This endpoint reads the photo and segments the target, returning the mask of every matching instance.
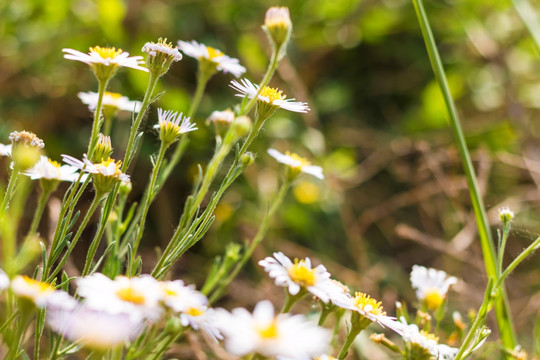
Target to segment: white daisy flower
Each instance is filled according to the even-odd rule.
[[[5,272],[1,269],[0,270],[0,291],[3,290],[7,289],[9,286],[10,281],[9,278]]]
[[[246,96],[251,99],[255,98],[257,95],[257,100],[276,108],[281,108],[293,112],[306,113],[310,110],[307,103],[294,101],[296,99],[286,99],[286,96],[282,94],[282,91],[277,89],[266,86],[259,92],[258,85],[253,84],[247,79],[242,79],[239,81],[233,80],[229,86],[239,92],[236,96],[242,97]]]
[[[298,359],[310,359],[325,353],[328,349],[331,336],[328,330],[317,326],[302,315],[295,315],[283,314],[275,315],[273,305],[268,301],[261,301],[256,306],[252,314],[242,308],[236,308],[230,313],[222,309],[218,310],[216,319],[218,327],[224,336],[226,350],[237,356],[242,356],[252,353],[256,353],[266,357],[282,357]]]
[[[115,110],[121,110],[137,113],[141,110],[142,103],[138,101],[132,101],[128,98],[118,93],[109,92],[105,92],[103,98],[102,102],[104,107],[109,107]],[[98,93],[94,92],[79,92],[78,95],[79,99],[92,111],[96,108],[98,100]]]
[[[71,60],[80,61],[92,66],[95,65],[103,65],[109,67],[127,67],[142,71],[149,72],[147,68],[141,66],[144,62],[142,56],[132,56],[130,57],[128,52],[124,52],[120,49],[116,49],[115,47],[104,47],[96,46],[90,48],[88,54],[73,49],[67,48],[61,49],[65,53],[64,58]]]
[[[276,285],[288,288],[288,292],[293,296],[298,294],[302,287],[325,303],[337,297],[342,296],[343,290],[334,283],[330,278],[330,274],[322,264],[312,269],[311,261],[308,257],[303,260],[295,259],[294,263],[286,256],[281,252],[273,253],[274,257],[268,257],[258,263],[268,273],[270,277],[275,279]]]
[[[194,123],[190,123],[190,117],[184,117],[182,113],[179,114],[170,110],[166,111],[158,107],[158,124],[154,125],[154,129],[159,129],[160,133],[160,139],[164,142],[170,144],[177,140],[179,136],[185,133],[193,131],[198,129]]]
[[[143,275],[139,277],[130,278],[123,276],[118,276],[113,280],[100,273],[93,274],[76,280],[79,295],[85,298],[85,304],[94,309],[105,311],[115,314],[122,313],[130,313],[136,321],[144,318],[154,321],[158,320],[164,312],[160,305],[160,301],[163,293],[158,281],[149,275]]]
[[[68,181],[72,182],[78,179],[80,174],[77,172],[79,168],[69,165],[61,165],[55,161],[52,160],[47,157],[42,155],[37,163],[31,168],[25,171],[23,174],[30,177],[32,180],[41,179],[64,181]],[[81,181],[85,180],[87,175],[81,176]]]
[[[167,39],[159,39],[158,43],[148,42],[143,46],[142,51],[148,54],[153,57],[160,55],[158,54],[163,54],[171,58],[171,60],[176,62],[180,61],[183,57],[181,53],[179,52],[177,47],[172,47],[172,44],[167,43]]]
[[[204,60],[209,61],[215,64],[217,70],[222,71],[225,73],[230,73],[237,77],[241,76],[246,70],[246,68],[239,64],[239,59],[229,57],[219,50],[212,47],[201,44],[193,40],[192,42],[178,41],[178,46],[182,52],[191,57],[198,59],[199,61]]]
[[[4,144],[0,144],[0,156],[11,156],[12,144],[8,144],[6,145]]]
[[[87,157],[85,153],[83,156],[83,160],[81,161],[69,155],[61,154],[62,158],[64,162],[81,170],[81,171],[93,174],[92,180],[97,191],[104,194],[109,192],[117,182],[130,182],[130,177],[121,171],[122,162],[120,161],[115,162],[113,159],[109,158],[98,163],[92,163]]]
[[[186,327],[190,325],[193,329],[201,331],[209,336],[216,343],[224,338],[220,331],[216,325],[216,311],[213,309],[205,307],[207,306],[202,306],[198,308],[194,307],[190,308],[186,311],[181,313],[180,316],[181,324]]]
[[[417,265],[413,265],[410,275],[410,279],[412,286],[416,291],[417,298],[422,302],[424,302],[430,310],[436,310],[441,305],[445,298],[450,286],[457,283],[457,278],[448,275],[443,271]]]
[[[323,172],[320,166],[313,165],[306,159],[294,153],[287,152],[284,154],[272,148],[267,150],[267,153],[274,158],[279,162],[286,165],[293,170],[297,172],[302,172],[313,176],[321,180],[325,179],[324,178]]]
[[[342,298],[335,302],[336,305],[345,309],[351,310],[359,314],[363,319],[367,319],[366,327],[372,322],[375,322],[386,328],[386,327],[398,332],[402,327],[401,323],[397,322],[394,317],[389,317],[383,309],[381,302],[374,299],[370,296],[361,292],[356,292],[354,297],[349,297],[342,301]]]
[[[410,345],[416,345],[428,352],[438,360],[452,360],[458,352],[457,348],[450,347],[446,345],[438,343],[438,338],[434,335],[419,329],[417,325],[413,324],[408,324],[404,318],[401,318],[401,327],[396,332],[401,335],[404,341]]]
[[[25,275],[24,276],[18,275],[11,281],[10,286],[14,294],[21,298],[29,300],[34,303],[37,307],[44,308],[42,307],[53,308],[72,308],[76,305],[76,301],[67,293],[61,290],[57,290],[52,286],[50,284],[33,279]]]
[[[100,311],[84,305],[80,305],[72,309],[54,309],[47,311],[47,323],[53,330],[73,342],[79,343],[84,346],[95,349],[106,350],[116,346],[122,345],[138,336],[145,325],[139,320],[134,318],[127,313],[112,313],[105,311]]]

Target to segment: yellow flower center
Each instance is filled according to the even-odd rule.
[[[427,291],[425,296],[424,301],[429,310],[436,310],[441,305],[444,300],[444,296],[440,293],[439,289],[435,288],[432,288]]]
[[[431,333],[427,332],[423,330],[420,330],[420,334],[424,337],[429,340],[435,340],[433,341],[438,342],[438,337]]]
[[[109,92],[105,92],[104,96],[106,96],[116,100],[120,99],[124,96],[122,94],[118,93]]]
[[[157,44],[160,45],[167,47],[170,49],[173,49],[174,47],[172,43],[168,42],[167,43],[167,38],[159,38]]]
[[[354,303],[355,307],[366,312],[376,315],[386,315],[382,307],[382,303],[377,301],[366,294],[361,292],[356,292],[355,294]]]
[[[189,315],[194,316],[200,316],[204,314],[204,310],[203,310],[199,308],[193,307],[194,308],[189,308],[187,312],[185,312]]]
[[[117,290],[116,294],[121,300],[139,305],[145,303],[145,297],[143,293],[135,289],[131,286],[130,286]]]
[[[93,47],[90,47],[90,52],[97,53],[101,58],[106,59],[108,58],[113,59],[122,53],[123,51],[120,49],[117,50],[115,47],[104,47],[97,46]]]
[[[282,94],[282,90],[278,90],[278,89],[267,86],[263,87],[260,93],[260,97],[261,96],[268,98],[270,103],[272,103],[277,100],[283,100],[287,97],[286,96]]]
[[[315,269],[308,269],[306,262],[303,260],[299,261],[298,259],[295,259],[295,263],[288,269],[289,276],[294,282],[303,286],[313,286],[316,282]]]
[[[54,291],[54,289],[50,284],[33,279],[25,275],[22,277],[25,283],[31,288],[38,291],[40,293],[44,293]]]
[[[294,153],[287,152],[284,154],[288,156],[294,161],[295,165],[289,165],[292,167],[301,169],[307,166],[310,166],[311,164],[307,159],[300,156]]]
[[[278,330],[275,318],[270,325],[265,327],[258,328],[257,331],[262,338],[267,339],[276,338],[278,335]]]
[[[48,160],[50,165],[54,166],[56,168],[60,168],[61,166],[61,164],[56,161],[49,159]]]
[[[209,46],[206,46],[209,57],[210,60],[224,55],[224,53],[219,50]]]
[[[95,164],[98,169],[99,170],[103,169],[107,169],[110,165],[112,163],[116,164],[115,165],[115,172],[111,175],[106,175],[108,176],[112,176],[117,177],[122,174],[121,170],[122,161],[118,160],[120,161],[115,162],[115,160],[110,158],[108,158],[108,159],[101,162],[102,163]]]

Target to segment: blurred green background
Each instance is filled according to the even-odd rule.
[[[250,304],[263,297],[275,296],[274,302],[284,301],[255,263],[277,249],[292,257],[309,256],[325,264],[333,275],[347,284],[380,298],[391,313],[394,300],[415,301],[407,279],[412,264],[438,267],[463,280],[450,297],[450,309],[464,312],[480,304],[485,279],[475,225],[461,165],[447,123],[447,112],[431,70],[412,4],[406,0],[298,0],[281,2],[236,0],[193,1],[121,0],[5,0],[0,3],[0,141],[6,143],[9,131],[26,129],[44,138],[48,155],[57,160],[62,152],[80,157],[86,148],[91,125],[91,114],[76,96],[79,91],[96,91],[97,83],[86,65],[63,59],[61,49],[67,47],[86,52],[89,46],[115,46],[138,56],[143,43],[165,37],[174,42],[193,39],[218,48],[248,67],[247,78],[258,82],[265,69],[270,49],[261,27],[268,6],[288,5],[295,28],[288,52],[271,84],[290,96],[309,103],[312,111],[303,116],[279,110],[252,148],[259,154],[256,162],[224,198],[211,231],[177,266],[177,273],[201,284],[212,260],[229,242],[241,242],[253,235],[279,180],[279,166],[264,153],[268,147],[296,151],[323,167],[327,178],[323,183],[307,177],[295,184],[262,247],[255,253],[254,262],[233,286],[229,301]],[[498,208],[507,204],[518,214],[508,248],[507,258],[517,255],[540,231],[538,218],[540,161],[538,110],[540,106],[540,54],[511,1],[468,0],[464,1],[426,1],[426,6],[460,113],[495,234]],[[195,121],[200,125],[179,168],[153,205],[144,241],[151,265],[155,246],[166,243],[172,233],[199,163],[205,164],[214,152],[213,133],[203,123],[210,112],[233,106],[237,100],[228,85],[233,76],[219,73],[211,80]],[[516,325],[528,347],[540,299],[538,292],[540,280],[536,258],[525,263],[507,283]],[[186,56],[161,80],[160,89],[166,91],[156,106],[186,112],[195,86],[196,61]],[[148,156],[158,149],[158,139],[150,128],[158,119],[153,107],[144,126],[147,131],[139,161],[131,173],[134,186],[132,201],[137,201],[147,181],[150,168]],[[147,74],[122,68],[109,89],[140,100],[146,86]],[[125,144],[129,115],[114,124],[113,141],[119,159]]]

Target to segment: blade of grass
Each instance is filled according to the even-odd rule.
[[[444,98],[445,103],[449,114],[450,121],[450,126],[457,141],[460,157],[463,163],[463,167],[465,172],[478,230],[487,276],[496,278],[497,274],[497,266],[495,252],[488,220],[484,205],[479,190],[475,172],[470,156],[455,104],[452,97],[445,73],[431,29],[426,13],[423,6],[422,0],[412,0],[414,5],[432,68]],[[507,349],[513,349],[516,344],[516,339],[505,291],[502,289],[503,296],[499,298],[495,306],[497,321],[503,344]]]

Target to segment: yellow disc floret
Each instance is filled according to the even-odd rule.
[[[276,338],[278,335],[278,329],[275,318],[268,326],[262,327],[257,329],[257,331],[261,337],[267,339]]]
[[[288,269],[288,273],[291,280],[300,285],[305,286],[311,286],[315,285],[316,281],[315,270],[309,268],[304,260],[295,259],[294,264]]]
[[[116,295],[122,300],[128,302],[129,302],[140,305],[140,304],[144,304],[146,299],[143,293],[135,289],[131,286],[127,286],[129,287],[122,288],[116,291]]]
[[[121,49],[117,49],[114,47],[104,47],[97,46],[93,47],[90,47],[90,52],[93,53],[97,53],[101,58],[106,59],[113,59],[119,55],[123,52]]]
[[[260,92],[260,96],[268,98],[270,103],[272,103],[277,100],[283,100],[287,97],[286,96],[282,94],[282,90],[278,90],[278,89],[266,86],[265,85]]]
[[[50,284],[33,279],[25,275],[22,276],[22,277],[24,281],[28,286],[28,287],[33,289],[37,291],[39,293],[44,293],[52,291],[54,291],[54,289]]]
[[[225,54],[219,50],[209,46],[207,46],[208,58],[211,59],[212,59],[223,56]]]
[[[189,315],[194,316],[200,316],[204,314],[204,310],[200,308],[196,307],[192,307],[188,309],[186,313]]]
[[[300,156],[295,153],[286,152],[285,154],[290,157],[292,161],[290,162],[294,163],[294,165],[290,165],[291,167],[301,169],[305,167],[310,166],[311,164],[307,159]]]
[[[425,296],[424,301],[429,310],[436,310],[441,305],[444,300],[444,296],[440,291],[438,288],[432,288],[428,290],[427,289]]]
[[[365,312],[368,312],[375,315],[382,315],[382,316],[386,315],[382,307],[382,303],[372,298],[368,295],[364,293],[360,292],[356,292],[354,299],[354,304],[356,308]]]

